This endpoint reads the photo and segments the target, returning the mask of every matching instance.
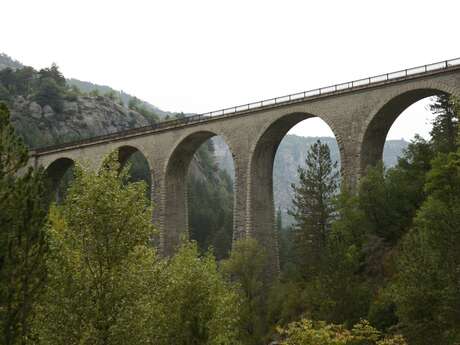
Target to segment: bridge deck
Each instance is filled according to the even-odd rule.
[[[210,121],[225,117],[236,116],[273,107],[278,107],[288,104],[307,101],[355,91],[408,80],[426,77],[434,74],[445,73],[455,70],[460,69],[460,58],[435,63],[411,68],[388,73],[334,85],[297,93],[232,107],[195,115],[179,119],[165,121],[150,125],[80,140],[49,146],[38,148],[30,152],[30,156],[38,156],[59,150],[63,150],[72,148],[76,146],[83,146],[125,138],[142,135],[154,132],[168,130],[174,128]]]

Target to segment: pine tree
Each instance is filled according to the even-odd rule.
[[[292,184],[294,195],[293,201],[294,209],[288,212],[294,217],[296,224],[294,229],[295,233],[297,250],[298,250],[297,256],[301,266],[306,265],[312,270],[318,269],[321,254],[326,246],[327,235],[329,231],[334,212],[333,199],[337,192],[338,188],[338,179],[337,162],[333,163],[330,157],[330,150],[327,144],[322,144],[319,140],[309,148],[305,162],[305,168],[298,167],[299,181],[298,185]]]
[[[26,344],[30,338],[30,326],[35,303],[42,290],[46,276],[45,260],[47,251],[47,244],[44,226],[46,211],[44,204],[44,188],[42,182],[43,172],[28,170],[19,177],[20,170],[25,168],[28,158],[28,152],[21,139],[15,133],[9,121],[9,112],[5,105],[0,104],[0,324],[2,344]]]
[[[458,140],[457,142],[458,130],[459,115],[455,110],[455,102],[453,98],[446,94],[442,94],[437,96],[434,103],[429,106],[430,109],[436,116],[432,123],[433,127],[430,133],[432,138],[432,144],[435,151],[446,153],[455,151],[458,147]]]

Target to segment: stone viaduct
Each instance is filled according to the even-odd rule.
[[[186,182],[188,167],[195,152],[203,142],[216,135],[222,136],[232,152],[235,168],[234,239],[250,236],[257,238],[272,253],[277,253],[277,242],[274,233],[274,215],[272,169],[278,145],[289,129],[299,122],[312,117],[319,117],[327,123],[334,133],[340,150],[342,182],[354,189],[363,170],[381,159],[386,136],[392,124],[401,112],[418,100],[441,93],[447,93],[460,97],[460,58],[314,90],[170,121],[154,125],[46,148],[30,152],[30,165],[45,167],[51,180],[57,182],[74,162],[85,163],[93,169],[98,169],[106,156],[117,150],[122,165],[135,151],[140,151],[149,163],[152,180],[152,199],[155,205],[153,219],[160,231],[160,247],[163,253],[168,254],[174,251],[182,233],[187,231],[188,225]],[[277,266],[277,254],[273,254],[273,263]]]

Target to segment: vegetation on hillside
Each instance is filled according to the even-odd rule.
[[[125,107],[125,102],[119,97],[121,95],[109,90],[106,94],[100,94],[97,88],[87,93],[84,92],[74,85],[69,84],[64,77],[55,64],[50,67],[37,71],[31,67],[26,67],[15,69],[8,67],[0,70],[0,100],[11,105],[18,96],[34,101],[42,107],[46,106],[50,106],[54,112],[59,113],[63,112],[64,101],[75,101],[81,96],[105,97]],[[152,123],[159,122],[159,117],[155,112],[148,108],[137,98],[131,97],[126,105],[130,109],[136,111],[142,115]]]

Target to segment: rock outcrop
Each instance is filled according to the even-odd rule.
[[[64,100],[62,112],[55,112],[50,105],[41,106],[33,100],[19,96],[14,99],[10,107],[12,121],[16,129],[23,137],[28,147],[38,147],[96,136],[148,125],[150,124],[149,119],[138,113],[120,105],[106,97],[100,97],[80,96],[71,101]]]

